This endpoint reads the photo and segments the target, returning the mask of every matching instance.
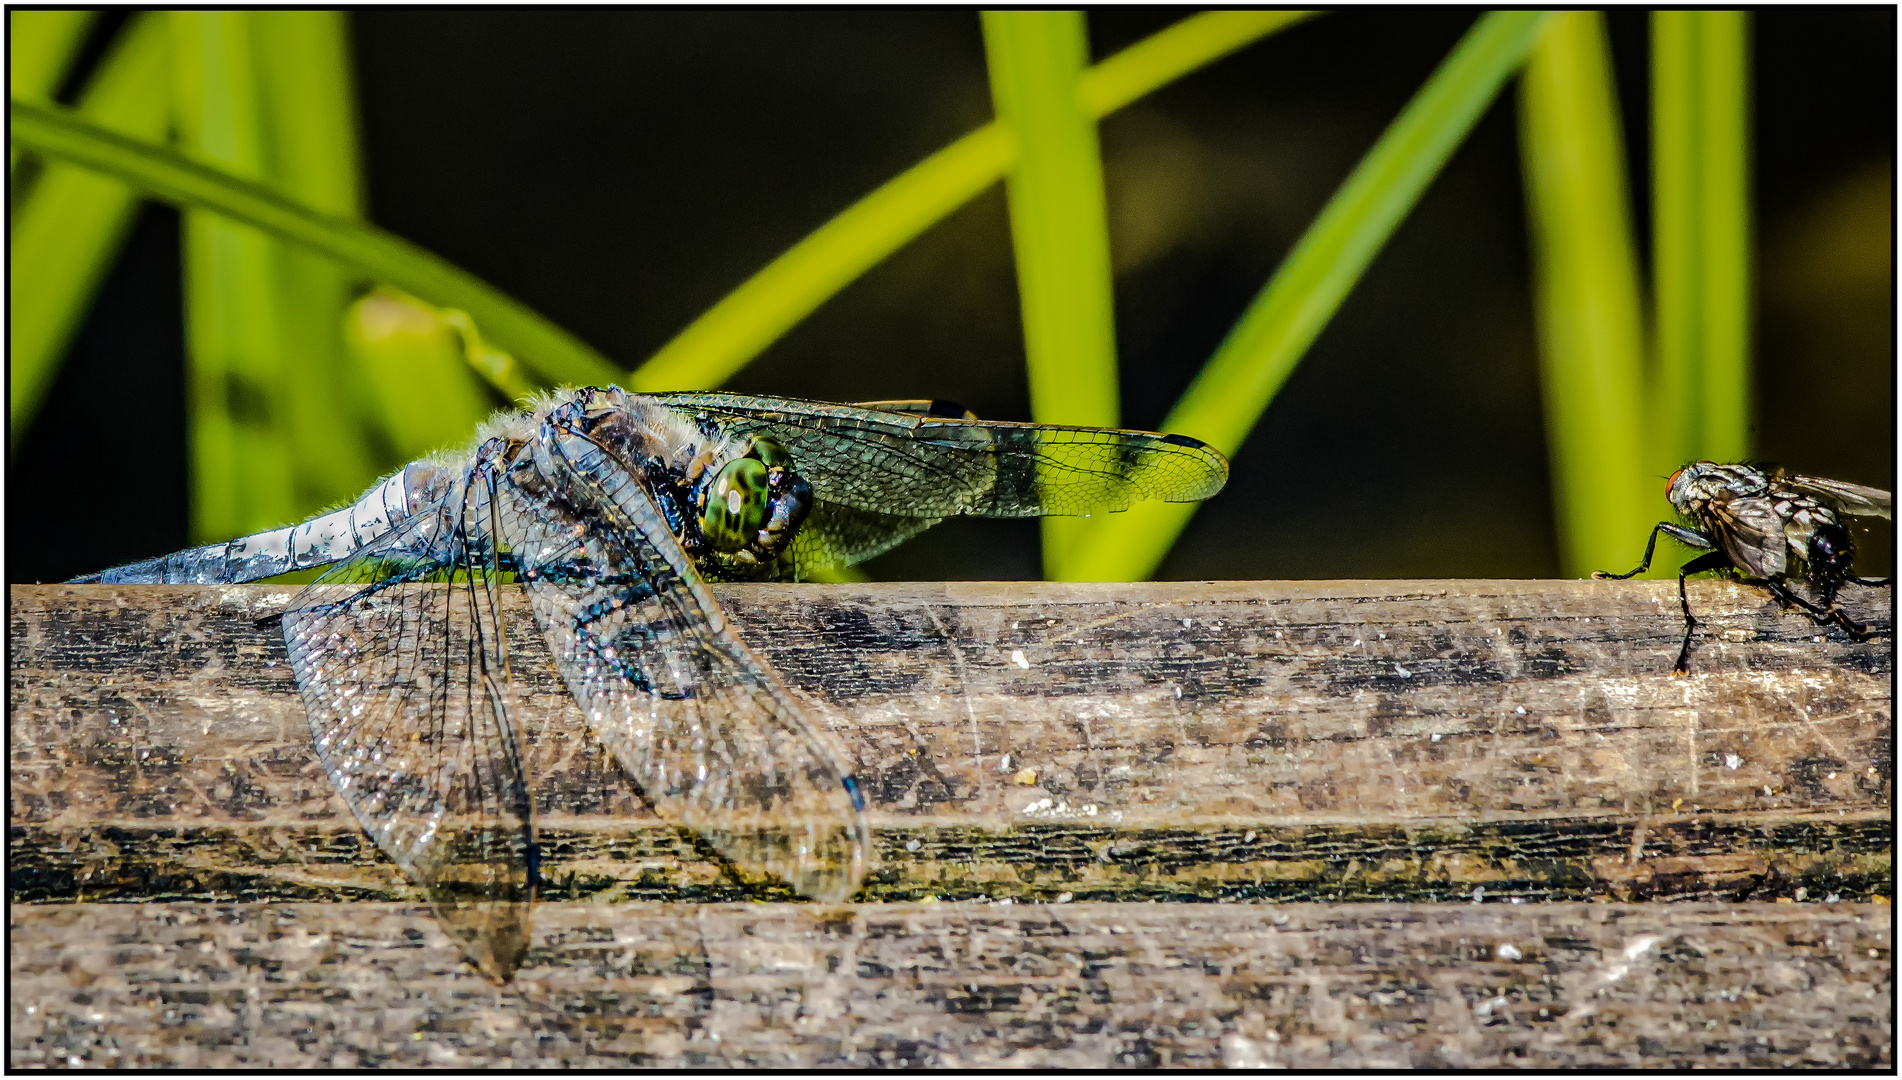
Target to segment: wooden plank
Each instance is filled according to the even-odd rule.
[[[388,904],[15,904],[11,906],[10,1064],[253,1069],[508,1066],[784,1068],[951,1067],[1633,1068],[1893,1068],[1892,909],[1877,905],[1311,904],[543,905],[527,965],[513,986],[499,989],[471,972],[422,908]]]
[[[1681,626],[1672,582],[1383,581],[1070,585],[1021,583],[723,586],[715,590],[743,636],[769,659],[846,750],[869,796],[879,862],[860,899],[1451,900],[1480,896],[1534,900],[1864,900],[1891,891],[1892,643],[1855,642],[1779,611],[1761,591],[1726,582],[1694,582],[1691,601],[1706,623],[1690,678],[1668,677]],[[292,594],[284,587],[35,586],[11,589],[9,890],[14,901],[409,900],[414,895],[361,833],[317,766],[277,628],[267,620]],[[552,897],[609,901],[788,898],[783,889],[732,877],[687,836],[657,821],[586,732],[518,598],[507,609]],[[1887,591],[1850,590],[1853,616],[1889,628]]]

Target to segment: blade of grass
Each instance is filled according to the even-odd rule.
[[[1006,180],[1033,418],[1044,423],[1115,427],[1119,416],[1112,287],[1103,178],[1094,120],[1081,109],[1077,87],[1087,59],[1087,33],[1081,11],[982,11],[981,16],[995,108],[999,123],[1015,135],[1019,159]],[[1044,567],[1048,578],[1062,574],[1065,550],[1077,534],[1078,519],[1052,518],[1042,521]]]
[[[182,221],[192,484],[192,532],[198,542],[243,535],[292,520],[298,509],[288,425],[290,407],[283,347],[287,330],[276,317],[285,306],[270,237],[205,210],[187,210]],[[176,11],[171,14],[174,51],[174,111],[181,145],[194,155],[243,177],[257,179],[265,173],[265,149],[251,11]]]
[[[8,13],[9,97],[27,100],[48,100],[58,88],[98,12],[86,10],[9,9]]]
[[[629,376],[624,385],[643,391],[712,388],[722,383],[829,298],[905,244],[1001,179],[1016,161],[1016,142],[994,122],[965,136],[875,190],[806,237],[715,304]],[[1223,11],[1195,15],[1129,47],[1085,72],[1078,92],[1088,114],[1097,120],[1154,90],[1255,41],[1316,14],[1310,11]]]
[[[34,101],[51,100],[98,13],[84,10],[9,9],[8,14],[9,98]],[[9,175],[18,164],[18,151],[9,148]]]
[[[1162,425],[1164,430],[1199,438],[1232,456],[1303,354],[1326,325],[1376,255],[1527,54],[1547,15],[1537,12],[1494,12],[1484,15],[1463,38],[1346,179],[1221,344]],[[1144,503],[1093,522],[1089,535],[1073,552],[1068,571],[1078,580],[1140,580],[1152,574],[1198,505]]]
[[[1702,238],[1702,313],[1700,324],[1704,337],[1700,391],[1704,418],[1695,456],[1723,461],[1743,459],[1749,453],[1750,391],[1750,269],[1748,126],[1749,96],[1747,11],[1697,11],[1702,53],[1699,66]]]
[[[188,208],[210,210],[311,248],[364,274],[439,304],[463,309],[548,383],[605,384],[617,380],[617,369],[596,351],[524,305],[437,256],[369,224],[313,211],[272,189],[184,157],[165,148],[120,136],[77,118],[68,111],[13,101],[9,106],[9,136],[16,144],[126,181],[160,199]]]
[[[1696,457],[1702,425],[1698,383],[1700,298],[1698,240],[1702,218],[1697,208],[1700,147],[1696,135],[1698,124],[1698,48],[1694,27],[1695,11],[1652,11],[1651,16],[1653,211],[1653,281],[1655,308],[1655,364],[1652,372],[1650,421],[1653,444],[1652,468],[1668,471]]]
[[[494,406],[474,380],[464,357],[464,337],[440,311],[413,298],[381,288],[351,304],[343,325],[348,344],[372,391],[368,396],[400,460],[413,460],[431,452],[459,446]]]
[[[28,430],[70,340],[134,217],[138,195],[122,182],[76,166],[50,161],[12,217],[9,245],[9,412],[11,440],[15,446]],[[169,35],[162,16],[137,14],[127,23],[81,96],[79,114],[100,125],[136,138],[157,139],[164,135],[169,109]]]
[[[272,241],[279,283],[277,320],[281,334],[286,430],[294,468],[295,499],[300,515],[361,492],[390,463],[373,461],[360,426],[369,418],[357,411],[360,389],[343,340],[343,316],[352,299],[352,276],[345,267],[296,245]],[[286,195],[315,210],[351,219],[362,214],[346,14],[338,11],[266,10],[253,13],[265,130],[270,135],[268,180]],[[425,408],[426,395],[407,402],[411,412]]]
[[[1530,213],[1543,389],[1562,567],[1567,574],[1582,575],[1597,569],[1622,571],[1636,561],[1642,539],[1661,511],[1643,415],[1642,335],[1638,278],[1609,50],[1601,13],[1565,12],[1554,15],[1527,64],[1522,86],[1522,147]]]

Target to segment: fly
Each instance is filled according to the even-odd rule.
[[[1651,532],[1641,564],[1627,573],[1594,572],[1595,579],[1626,579],[1648,570],[1660,532],[1705,553],[1681,566],[1677,583],[1686,632],[1672,674],[1686,675],[1696,621],[1690,611],[1684,585],[1688,574],[1728,570],[1750,583],[1763,585],[1785,610],[1797,606],[1818,626],[1837,625],[1858,641],[1889,631],[1871,630],[1853,620],[1835,604],[1837,595],[1846,583],[1873,588],[1889,584],[1888,580],[1859,578],[1853,572],[1853,543],[1842,516],[1892,517],[1892,496],[1888,491],[1821,478],[1763,470],[1749,465],[1695,462],[1673,474],[1666,489],[1669,501],[1690,526],[1660,521]],[[1806,577],[1815,599],[1806,599],[1790,589],[1788,582]]]

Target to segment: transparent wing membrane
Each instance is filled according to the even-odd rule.
[[[1823,478],[1798,475],[1788,475],[1777,478],[1777,484],[1817,498],[1844,513],[1860,516],[1875,516],[1887,519],[1892,518],[1892,494],[1887,491]]]
[[[469,518],[486,510],[459,488],[437,506],[325,574],[301,593],[283,619],[285,638],[322,765],[364,829],[405,874],[427,891],[443,926],[480,970],[498,981],[508,982],[525,951],[537,870],[531,813],[519,745],[509,714],[509,682],[493,563],[469,543]]]
[[[1088,514],[1124,510],[1137,501],[1195,501],[1217,493],[1226,479],[1227,461],[1214,449],[1187,437],[1130,431],[986,422],[934,414],[929,403],[874,403],[872,408],[725,394],[655,394],[653,399],[697,423],[733,434],[770,436],[788,448],[819,500],[893,516],[941,518],[960,514],[997,517]]]
[[[839,900],[855,891],[867,863],[867,830],[846,770],[782,685],[735,635],[632,469],[563,424],[557,412],[536,444],[534,464],[519,462],[498,503],[500,533],[512,550],[557,665],[589,723],[660,813],[695,830],[738,868],[780,876],[801,893],[821,900]]]

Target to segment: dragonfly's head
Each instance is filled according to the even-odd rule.
[[[745,455],[727,462],[702,484],[697,502],[698,522],[703,537],[716,552],[742,567],[771,564],[791,541],[811,509],[812,497],[811,487],[794,469],[791,454],[773,439],[756,438]]]

